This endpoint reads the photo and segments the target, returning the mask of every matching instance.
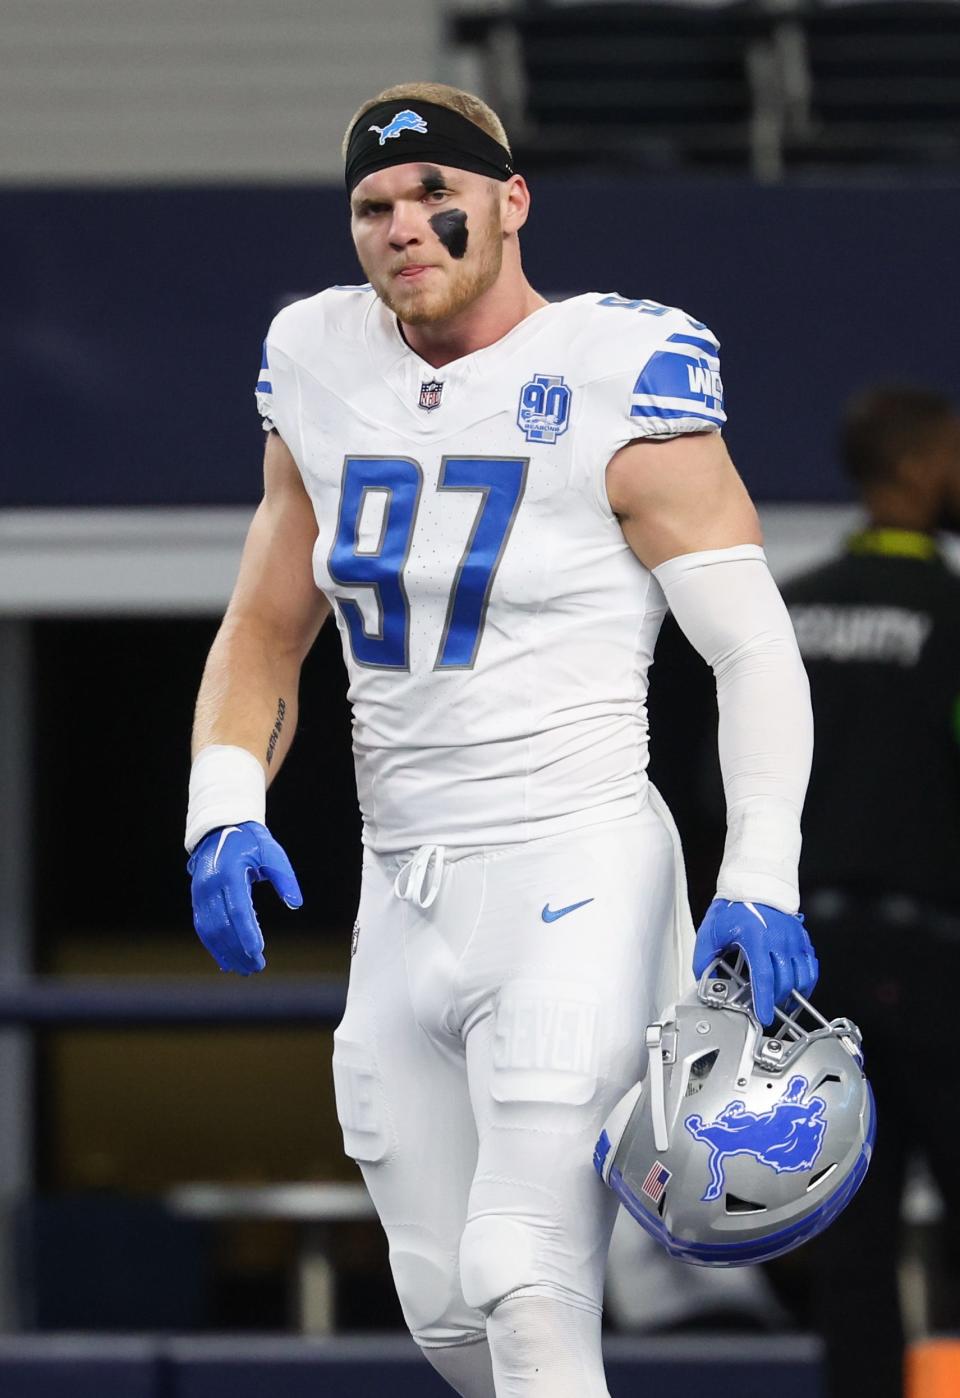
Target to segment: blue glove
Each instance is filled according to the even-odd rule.
[[[264,940],[253,906],[251,883],[268,879],[287,906],[294,910],[303,904],[302,894],[287,855],[262,824],[247,822],[210,831],[198,844],[186,864],[192,879],[191,894],[195,930],[222,970],[248,975],[265,969]]]
[[[700,978],[715,958],[732,946],[742,950],[746,958],[755,1012],[762,1025],[768,1025],[774,1020],[774,1005],[783,1005],[793,990],[808,998],[816,985],[819,971],[818,963],[801,914],[790,915],[763,904],[715,899],[711,904],[697,933],[693,963],[694,974]]]

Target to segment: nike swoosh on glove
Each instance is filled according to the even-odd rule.
[[[693,962],[693,973],[700,978],[714,959],[731,947],[738,947],[746,957],[755,1012],[762,1025],[768,1025],[774,1020],[774,1005],[783,1005],[794,989],[806,997],[810,996],[817,982],[819,966],[801,914],[788,914],[763,904],[715,899],[711,904],[697,933]]]
[[[198,936],[222,970],[248,975],[265,969],[264,939],[254,910],[251,887],[253,882],[267,880],[290,909],[299,908],[304,900],[287,854],[263,825],[253,821],[211,830],[199,843],[187,862],[187,871],[192,877],[191,891],[194,925]]]

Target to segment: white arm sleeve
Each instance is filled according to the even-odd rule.
[[[800,852],[800,817],[811,765],[813,729],[808,682],[789,616],[759,545],[745,545],[678,556],[653,569],[680,628],[715,673],[719,715],[718,747],[727,808],[727,835],[716,895],[736,901],[758,901],[792,914],[799,909],[797,869]]]

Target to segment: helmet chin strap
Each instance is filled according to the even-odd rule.
[[[647,1027],[645,1040],[649,1053],[649,1079],[651,1099],[651,1114],[654,1131],[654,1139],[656,1150],[665,1152],[669,1147],[669,1135],[666,1122],[663,1047],[662,1037],[663,1031],[661,1024],[654,1024]]]
[[[757,1045],[757,1038],[761,1037],[762,1033],[755,1021],[751,1021],[749,1033],[745,1034],[743,1048],[738,1066],[736,1082],[737,1086],[746,1086],[753,1068]]]

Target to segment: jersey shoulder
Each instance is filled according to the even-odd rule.
[[[335,373],[345,361],[355,362],[362,352],[362,328],[371,303],[372,288],[364,286],[335,286],[289,304],[276,314],[263,343],[260,369],[255,387],[258,410],[265,430],[277,429],[285,436],[294,429],[294,416],[290,409],[296,400],[293,387],[298,371],[304,369],[322,382]]]
[[[629,419],[632,436],[666,436],[720,429],[726,421],[717,337],[706,325],[683,310],[644,298],[629,298],[616,293],[588,293],[569,302],[565,340],[575,345],[575,376],[582,384],[589,385],[597,403],[604,402],[621,417]]]
[[[680,308],[667,305],[645,298],[632,298],[616,293],[591,292],[565,303],[566,314],[583,352],[584,367],[590,380],[628,372],[635,365],[638,372],[644,359],[668,348],[681,355],[694,352],[717,360],[719,353],[719,342],[710,328]]]
[[[307,352],[326,342],[319,337],[334,336],[340,341],[359,338],[374,294],[370,285],[337,286],[327,288],[309,297],[297,300],[282,308],[274,318],[267,335],[266,345],[297,361]]]

